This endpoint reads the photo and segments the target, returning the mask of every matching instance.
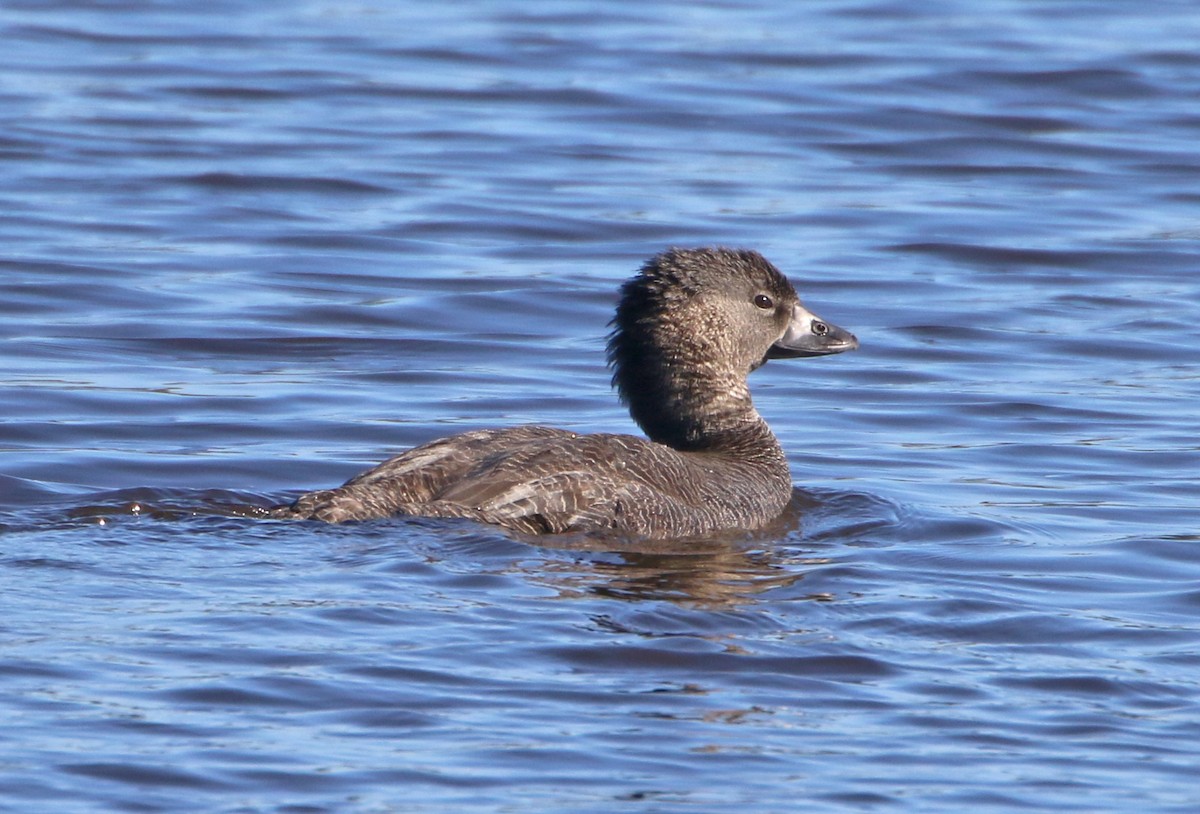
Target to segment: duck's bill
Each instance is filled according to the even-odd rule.
[[[821,319],[798,304],[794,307],[791,321],[784,335],[767,351],[766,359],[779,359],[818,356],[834,354],[858,348],[858,341],[854,335],[846,330]]]

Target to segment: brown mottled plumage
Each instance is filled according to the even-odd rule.
[[[761,527],[780,514],[792,494],[788,464],[779,443],[752,404],[746,376],[769,359],[831,354],[858,347],[855,337],[805,311],[789,281],[761,255],[753,251],[710,248],[667,251],[651,259],[623,286],[607,349],[615,387],[648,438],[610,434],[580,434],[556,428],[530,426],[470,432],[430,442],[397,456],[333,489],[311,492],[271,514],[336,522],[400,515],[469,518],[526,533],[611,532],[659,538]]]

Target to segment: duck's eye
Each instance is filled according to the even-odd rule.
[[[759,294],[754,297],[754,304],[758,307],[765,310],[773,308],[774,304],[772,299],[768,296],[764,294]]]
[[[811,329],[813,333],[819,336],[825,336],[829,331],[827,324],[819,321],[813,321],[811,325]]]

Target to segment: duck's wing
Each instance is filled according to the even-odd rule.
[[[700,501],[686,478],[676,478],[679,488],[663,489],[673,470],[685,465],[676,453],[642,438],[622,435],[595,434],[540,438],[486,463],[469,475],[446,486],[429,504],[400,508],[411,513],[439,516],[467,517],[528,533],[560,533],[578,531],[611,531],[644,534],[686,522],[689,512],[695,512]]]
[[[596,434],[583,435],[552,428],[534,426],[472,432],[435,441],[405,452],[356,477],[339,488],[308,493],[289,506],[275,509],[275,516],[341,522],[401,515],[467,518],[530,534],[600,531],[649,535],[665,532],[697,533],[712,525],[695,465],[674,451],[643,438],[624,435]]]

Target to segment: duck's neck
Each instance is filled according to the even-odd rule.
[[[614,377],[623,399],[627,404],[634,419],[650,439],[681,451],[731,453],[744,460],[761,460],[777,463],[785,460],[777,439],[754,407],[744,375],[715,371],[691,363],[674,365],[669,361],[648,355],[629,364]]]

